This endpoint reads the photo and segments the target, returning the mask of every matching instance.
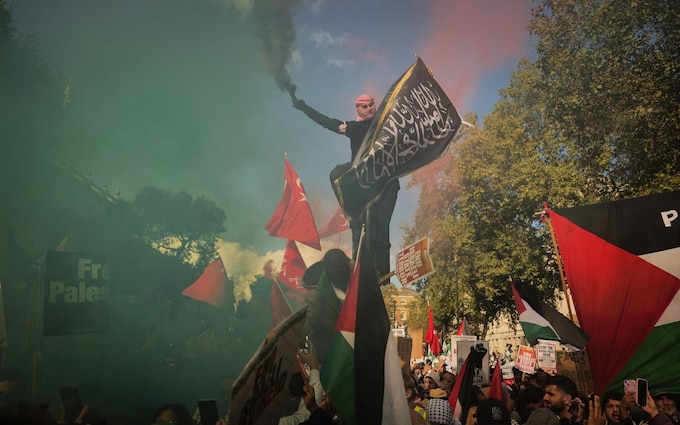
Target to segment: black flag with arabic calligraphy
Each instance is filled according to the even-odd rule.
[[[379,199],[382,191],[388,182],[408,174],[438,159],[444,152],[454,137],[461,123],[461,118],[452,103],[439,85],[430,74],[424,63],[419,57],[412,66],[393,84],[383,100],[355,158],[350,168],[332,180],[334,192],[348,218],[354,219]]]

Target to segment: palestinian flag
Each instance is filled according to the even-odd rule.
[[[321,380],[323,387],[336,407],[344,423],[349,425],[364,424],[397,424],[410,425],[409,409],[404,392],[404,386],[396,344],[391,335],[389,318],[381,295],[375,269],[368,261],[372,256],[362,247],[349,285],[347,294],[336,324],[336,332],[332,337],[326,356],[322,359]]]
[[[511,285],[520,322],[526,338],[531,345],[537,344],[539,339],[558,341],[564,345],[576,350],[583,349],[589,341],[590,336],[557,310],[551,307],[541,300],[529,296],[526,292],[521,290],[511,281]]]
[[[449,397],[448,401],[453,413],[454,418],[464,422],[470,407],[476,399],[476,393],[473,386],[475,371],[475,365],[480,363],[486,353],[486,350],[477,351],[474,346],[472,346],[459,372],[453,388]],[[461,356],[463,353],[459,353]]]
[[[350,168],[346,170],[338,171],[339,176],[332,175],[333,189],[345,215],[350,220],[356,220],[363,211],[377,201],[388,183],[406,175],[432,162],[440,157],[453,139],[461,123],[461,118],[452,103],[439,85],[430,74],[424,62],[419,58],[391,87],[381,103],[365,137]]]
[[[549,217],[555,233],[574,303],[581,325],[593,338],[588,346],[588,354],[596,393],[620,388],[623,380],[639,377],[648,378],[651,392],[680,393],[680,381],[676,373],[668,373],[678,369],[677,344],[680,338],[680,220],[680,190],[648,196],[568,209],[549,210]]]

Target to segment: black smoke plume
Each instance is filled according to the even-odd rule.
[[[295,90],[286,66],[292,56],[295,39],[295,29],[293,25],[292,14],[293,9],[299,4],[299,0],[255,0],[252,13],[255,26],[254,30],[262,42],[266,69],[272,76],[280,89],[293,95]]]

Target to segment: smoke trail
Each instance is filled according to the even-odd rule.
[[[281,90],[294,94],[295,86],[291,81],[290,76],[286,68],[287,63],[291,59],[295,40],[295,29],[293,25],[292,14],[293,9],[299,4],[300,0],[255,0],[253,5],[252,16],[255,33],[263,44],[263,50],[266,69],[272,76]]]

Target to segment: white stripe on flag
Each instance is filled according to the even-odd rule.
[[[387,341],[385,352],[384,372],[385,380],[383,402],[383,406],[382,425],[410,425],[411,423],[408,404],[406,399],[403,379],[401,373],[401,367],[395,341],[390,334]]]

